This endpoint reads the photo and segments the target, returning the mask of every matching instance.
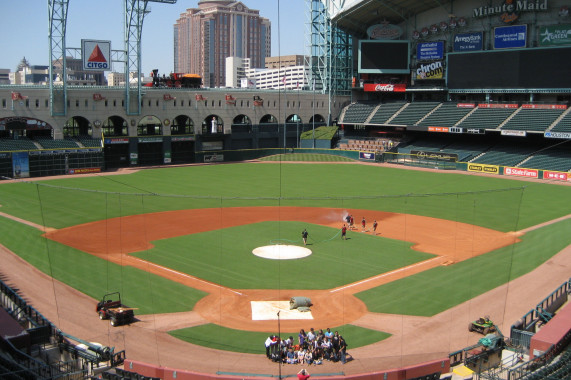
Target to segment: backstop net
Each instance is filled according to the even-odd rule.
[[[465,329],[469,321],[487,313],[498,324],[509,325],[511,316],[504,303],[490,304],[484,294],[514,279],[512,269],[517,257],[519,211],[524,188],[477,191],[463,190],[443,193],[355,196],[329,190],[311,191],[311,196],[284,196],[274,190],[305,183],[295,176],[267,189],[269,196],[244,196],[240,186],[267,186],[254,175],[247,179],[237,176],[227,194],[234,191],[241,196],[216,195],[214,175],[211,184],[194,182],[192,174],[212,169],[196,167],[172,177],[157,174],[68,179],[61,181],[2,183],[2,244],[9,250],[39,270],[32,278],[17,279],[19,268],[14,266],[14,280],[40,284],[43,312],[65,332],[86,340],[126,350],[127,358],[157,365],[209,373],[296,374],[298,367],[281,366],[265,357],[265,340],[270,336],[293,337],[297,345],[300,330],[335,330],[346,339],[352,364],[348,372],[367,372],[405,366],[446,357],[449,353],[478,340]],[[98,318],[94,305],[107,293],[119,292],[124,304],[135,309],[136,320],[125,326],[112,327]],[[293,296],[311,299],[309,310],[290,310],[289,303]],[[339,368],[325,361],[322,372],[338,372]],[[505,300],[509,297],[507,287],[494,297]],[[253,252],[259,248],[270,250],[264,258]],[[301,231],[309,232],[305,244]],[[166,178],[170,178],[169,186],[161,185]]]

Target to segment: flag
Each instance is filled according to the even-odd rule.
[[[12,92],[11,95],[11,99],[14,100],[26,100],[27,98],[27,96],[22,96],[20,92]]]
[[[286,75],[284,75],[284,77],[282,78],[282,82],[285,86],[286,82]]]

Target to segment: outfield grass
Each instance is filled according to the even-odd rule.
[[[342,240],[338,229],[298,222],[265,222],[189,235],[153,242],[156,248],[133,254],[143,259],[216,283],[236,289],[328,289],[354,282],[428,259],[435,255],[412,250],[409,243],[358,232],[348,232],[348,240]],[[300,234],[305,227],[310,233],[308,248],[312,250],[312,254],[306,258],[294,260],[269,260],[252,255],[253,248],[277,243],[302,245]],[[296,274],[289,276],[280,276],[280,273]]]
[[[42,225],[58,228],[118,216],[166,210],[211,207],[227,207],[233,204],[255,206],[270,205],[312,205],[316,198],[329,200],[319,201],[318,207],[349,207],[409,213],[463,221],[503,231],[521,229],[565,215],[569,210],[568,206],[571,196],[569,187],[538,182],[524,182],[497,177],[485,177],[448,173],[436,173],[361,165],[309,164],[287,164],[265,165],[245,163],[207,166],[147,169],[132,174],[51,180],[35,184],[22,183],[0,184],[0,199],[2,211]],[[459,195],[438,195],[425,202],[425,194],[452,194],[496,190],[496,192]],[[464,212],[464,206],[477,207],[478,214]],[[47,185],[86,190],[81,192],[47,187]],[[159,197],[152,194],[171,194],[173,197]],[[456,202],[464,203],[461,208],[456,206]],[[403,197],[403,193],[415,196]]]
[[[272,334],[278,335],[278,331],[268,332],[254,332],[230,329],[212,324],[207,324],[195,327],[176,330],[169,332],[169,334],[184,341],[195,344],[221,350],[257,354],[265,354],[265,348],[264,343],[267,337]],[[351,325],[338,326],[340,327],[331,328],[331,331],[339,331],[340,335],[344,337],[347,342],[348,350],[375,343],[390,337],[390,334],[376,330],[372,330]],[[293,336],[296,343],[299,331],[284,332],[282,331],[280,336],[285,337]],[[317,331],[321,327],[316,327]],[[306,331],[310,330],[306,327]]]

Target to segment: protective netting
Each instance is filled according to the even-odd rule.
[[[137,322],[128,327],[110,328],[104,321],[95,321],[92,309],[69,312],[70,293],[55,286],[52,294],[57,324],[88,340],[125,349],[130,359],[198,371],[277,374],[277,367],[262,355],[253,357],[239,352],[264,354],[264,341],[270,333],[297,339],[299,330],[332,328],[344,336],[349,345],[354,371],[401,366],[442,357],[467,344],[465,324],[484,309],[502,324],[505,310],[472,299],[510,280],[516,231],[523,188],[447,193],[367,196],[277,197],[236,197],[159,194],[144,191],[145,182],[127,192],[122,183],[107,182],[106,186],[85,179],[80,188],[67,181],[66,186],[23,182],[14,186],[12,210],[21,220],[36,223],[36,227],[3,219],[4,231],[22,239],[6,246],[50,276],[97,300],[109,292],[120,292],[124,303],[136,309]],[[271,307],[267,319],[252,320],[251,301],[287,301],[295,296],[311,298],[313,320],[281,319]],[[254,248],[271,244],[304,245],[302,231],[308,230],[307,246],[313,254],[300,260],[267,260],[251,254]],[[420,338],[416,332],[423,317],[436,331]],[[20,211],[13,205],[22,201]],[[507,297],[507,289],[498,297]],[[353,216],[353,227],[347,217]],[[343,239],[343,226],[348,227]]]

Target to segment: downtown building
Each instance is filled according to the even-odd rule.
[[[250,9],[240,2],[224,0],[200,0],[197,8],[187,9],[174,24],[174,68],[175,72],[198,74],[202,76],[204,87],[224,87],[226,82],[226,57],[250,58],[251,68],[265,68],[265,59],[271,55],[271,24],[269,20],[260,16],[259,11]]]

